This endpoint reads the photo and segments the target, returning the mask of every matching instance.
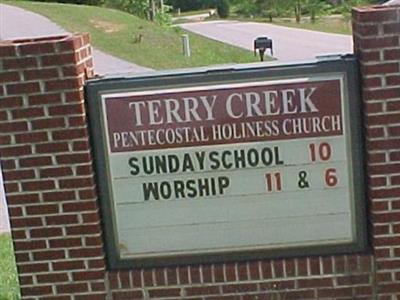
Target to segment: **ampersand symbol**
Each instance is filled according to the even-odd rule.
[[[305,171],[300,171],[299,174],[299,179],[298,184],[299,188],[303,189],[305,188],[309,188],[309,184],[307,180],[307,172]]]

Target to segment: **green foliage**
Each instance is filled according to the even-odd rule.
[[[284,15],[287,11],[288,9],[288,5],[278,0],[256,0],[255,2],[258,13],[260,15],[263,17],[268,17],[269,21],[272,22],[273,18]]]
[[[218,16],[221,18],[227,18],[229,17],[230,9],[229,1],[227,0],[217,0],[216,7]]]
[[[284,1],[280,0],[231,0],[231,3],[235,5],[237,13],[242,16],[249,17],[267,17],[271,23],[275,17],[294,17],[297,23],[301,22],[303,16],[307,16],[310,17],[311,22],[316,22],[317,17],[329,13],[342,13],[349,18],[352,7],[373,3],[379,0],[339,0],[335,1],[331,0],[288,0]]]
[[[105,0],[106,7],[112,8],[127,12],[143,19],[151,19],[150,14],[151,9],[149,0]],[[154,21],[163,26],[166,25],[170,25],[172,21],[171,17],[168,13],[173,7],[164,4],[162,8],[160,6],[160,2],[157,1],[155,6],[156,10],[154,13]]]
[[[328,12],[331,7],[332,6],[325,1],[321,0],[305,0],[304,2],[304,6],[303,13],[309,15],[312,23],[315,23],[317,16],[320,16]]]
[[[293,0],[281,1],[283,0],[250,0],[246,1],[242,1],[239,3],[237,3],[237,14],[242,15],[249,17],[266,17],[272,22],[273,18],[277,17],[288,16],[292,14],[293,8]]]
[[[247,17],[251,17],[259,15],[259,8],[255,1],[253,0],[248,0],[250,1],[238,2],[236,5],[236,10],[237,14]]]
[[[371,1],[365,0],[342,0],[340,5],[339,10],[344,17],[348,20],[351,18],[351,11],[352,7],[360,6],[371,3]]]
[[[121,10],[137,16],[143,18],[148,18],[149,8],[149,1],[147,0],[105,0],[106,2],[106,6],[112,8]]]
[[[155,20],[159,25],[164,26],[170,26],[172,23],[172,18],[170,14],[168,13],[172,10],[172,6],[166,5],[164,5],[162,9],[157,10],[156,14],[155,15]]]
[[[19,290],[19,286],[17,276],[13,250],[12,245],[11,238],[9,234],[0,234],[0,300],[15,300],[20,299]]]
[[[166,0],[167,4],[172,6],[175,10],[179,8],[182,12],[186,11],[197,10],[215,7],[215,0]]]

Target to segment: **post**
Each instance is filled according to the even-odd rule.
[[[184,56],[187,57],[191,57],[190,43],[188,34],[183,34],[182,37],[183,53]]]

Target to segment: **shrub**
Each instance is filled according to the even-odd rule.
[[[141,18],[146,19],[148,18],[149,10],[149,1],[147,0],[106,0],[105,2],[106,6],[112,8],[124,11],[137,16]]]
[[[221,18],[225,18],[229,17],[230,8],[229,1],[227,0],[217,0],[216,6],[218,15]]]

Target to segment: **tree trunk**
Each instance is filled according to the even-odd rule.
[[[311,22],[314,23],[315,23],[316,19],[316,11],[315,9],[311,9],[310,14],[311,14],[310,19],[311,17]]]
[[[301,18],[297,5],[295,8],[295,15],[296,23],[300,23]]]
[[[160,0],[160,6],[161,14],[164,14],[164,0]]]
[[[301,5],[300,0],[297,0],[295,6],[295,13],[296,23],[300,23],[301,19]]]
[[[156,11],[155,6],[155,0],[148,0],[150,1],[149,6],[149,11],[150,9],[149,13],[150,21],[154,21]]]

